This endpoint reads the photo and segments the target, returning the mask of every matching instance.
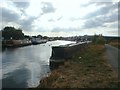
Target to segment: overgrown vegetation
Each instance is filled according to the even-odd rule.
[[[106,41],[102,35],[103,34],[96,35],[96,33],[93,37],[92,42],[95,44],[105,44],[106,42]]]
[[[91,44],[91,45],[87,47],[86,51],[84,50],[83,50],[81,55],[81,51],[77,52],[73,57],[71,60],[66,60],[65,64],[60,66],[59,67],[58,69],[53,71],[48,77],[42,79],[38,88],[118,88],[118,81],[117,74],[114,72],[109,64],[107,64],[106,60],[107,60],[105,55],[104,52],[105,50],[103,45],[96,45]]]
[[[120,40],[113,40],[109,42],[109,44],[115,47],[120,49]]]

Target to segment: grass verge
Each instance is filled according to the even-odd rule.
[[[120,49],[120,40],[113,40],[115,41],[111,41],[109,44],[119,49]]]
[[[88,46],[87,49],[81,52],[82,51],[78,51],[78,52],[74,54],[73,58],[65,61],[64,65],[59,66],[59,68],[51,72],[51,74],[47,77],[43,78],[40,82],[40,85],[36,88],[118,88],[118,81],[117,74],[114,72],[109,64],[107,64],[106,59],[107,61],[104,51],[105,53],[105,49],[103,45],[92,45],[92,44]]]

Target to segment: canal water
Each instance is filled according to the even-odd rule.
[[[49,60],[52,53],[52,48],[50,47],[54,46],[63,45],[71,43],[75,43],[76,42],[64,41],[56,40],[58,41],[51,41],[44,44],[35,45],[25,46],[27,47],[12,48],[8,48],[1,52],[0,51],[0,56],[1,54],[2,58],[0,58],[1,62],[0,63],[0,73],[3,73],[1,74],[0,75],[0,81],[2,81],[2,88],[21,88],[34,87],[38,86],[40,79],[46,76],[47,76],[50,71],[49,66]],[[2,68],[1,66],[2,64]]]

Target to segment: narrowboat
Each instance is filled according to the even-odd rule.
[[[72,44],[63,45],[57,46],[53,46],[52,49],[52,54],[50,58],[50,68],[57,67],[59,64],[63,64],[66,58],[67,59],[72,58],[73,54],[79,50],[81,50],[85,48],[88,44],[89,43],[91,42],[89,41],[85,42],[80,42]]]

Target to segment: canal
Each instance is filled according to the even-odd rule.
[[[38,86],[40,79],[46,76],[47,76],[50,71],[49,62],[50,57],[52,53],[52,46],[64,45],[66,44],[73,43],[75,42],[66,41],[62,41],[58,40],[56,41],[51,41],[44,44],[35,45],[25,46],[27,47],[11,48],[6,48],[4,51],[0,52],[0,54],[2,57],[0,64],[0,72],[2,72],[2,77],[0,73],[0,81],[2,81],[2,88],[23,88],[34,87]],[[1,65],[2,63],[2,67],[1,69]]]

